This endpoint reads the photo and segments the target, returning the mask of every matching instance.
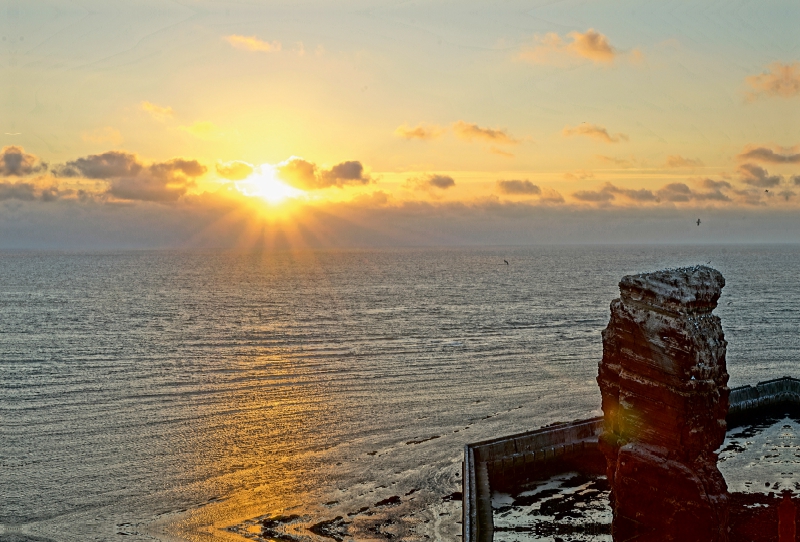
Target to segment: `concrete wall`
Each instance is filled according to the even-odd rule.
[[[596,453],[598,438],[602,432],[603,417],[596,418],[555,425],[528,432],[465,445],[463,469],[463,501],[462,516],[463,542],[491,542],[494,530],[491,503],[491,481],[513,475],[522,471],[556,466],[566,460],[579,458],[583,454]],[[764,407],[785,403],[800,404],[800,380],[788,376],[759,383],[755,386],[747,385],[731,389],[729,416],[740,416]]]

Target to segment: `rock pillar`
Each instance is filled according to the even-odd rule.
[[[729,388],[726,367],[726,343],[719,318],[712,314],[726,281],[718,271],[703,265],[623,277],[620,283],[620,298],[612,301],[610,322],[603,332],[603,355],[597,379],[601,390],[605,423],[599,446],[606,457],[613,512],[613,532],[615,542],[637,537],[637,541],[723,542],[727,540],[728,515],[726,483],[718,470],[715,451],[725,438]]]

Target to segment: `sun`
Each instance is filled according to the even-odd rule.
[[[276,178],[276,169],[268,164],[264,164],[256,168],[253,173],[243,180],[235,183],[237,189],[243,194],[250,197],[258,197],[272,204],[279,204],[289,199],[293,199],[306,195],[304,191],[297,189],[282,182]]]

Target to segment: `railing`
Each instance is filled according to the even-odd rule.
[[[463,542],[491,542],[494,530],[492,513],[490,479],[502,478],[505,473],[518,472],[523,468],[535,469],[541,465],[596,451],[598,438],[602,431],[603,417],[589,419],[545,427],[537,430],[465,445],[465,453],[463,465],[463,503],[462,516]],[[785,377],[762,382],[754,386],[747,385],[731,389],[729,400],[729,417],[738,415],[764,407],[784,403],[800,404],[800,379]]]

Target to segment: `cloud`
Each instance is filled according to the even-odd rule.
[[[727,202],[731,199],[721,191],[725,189],[731,189],[731,184],[725,181],[715,181],[711,179],[703,179],[698,184],[704,191],[694,191],[687,185],[683,183],[670,183],[655,191],[647,189],[630,189],[618,187],[610,183],[606,183],[600,189],[592,191],[579,191],[572,194],[575,199],[585,202],[598,203],[607,203],[620,196],[637,203],[683,203],[693,201],[716,201]]]
[[[427,177],[425,181],[426,184],[432,187],[444,190],[455,186],[455,182],[453,178],[449,176],[443,175],[435,174]]]
[[[607,190],[589,191],[582,191],[573,192],[572,197],[580,201],[597,203],[604,202],[608,202],[616,198],[613,193]]]
[[[747,146],[743,152],[736,156],[738,160],[752,160],[760,162],[773,163],[800,163],[800,153],[790,154],[780,154],[769,148],[763,147]]]
[[[633,159],[626,159],[608,156],[602,155],[595,155],[595,158],[600,161],[608,164],[612,164],[618,166],[626,168],[632,167],[637,162]]]
[[[342,188],[348,185],[362,185],[369,184],[373,180],[365,174],[363,165],[358,161],[346,161],[335,165],[329,169],[320,169],[313,163],[298,157],[292,157],[276,166],[278,177],[292,186],[305,190],[314,190],[335,187]]]
[[[346,161],[333,166],[328,170],[322,170],[320,176],[321,180],[328,186],[336,186],[340,188],[346,185],[363,185],[371,182],[370,177],[364,174],[364,166],[358,161]]]
[[[105,127],[99,128],[90,131],[82,132],[81,137],[83,141],[98,144],[109,143],[113,145],[119,145],[123,142],[123,138],[119,130],[111,127]]]
[[[519,55],[520,59],[536,64],[559,64],[565,58],[577,58],[586,59],[598,64],[611,64],[620,53],[610,44],[606,36],[590,28],[584,34],[576,31],[571,32],[566,36],[572,41],[568,41],[555,33],[549,33],[543,36],[535,36],[533,44],[523,48]],[[637,49],[632,57],[634,61],[640,62],[642,55]]]
[[[789,190],[784,190],[780,192],[777,195],[783,197],[785,201],[788,201],[795,196],[796,196],[796,192]]]
[[[281,50],[281,43],[277,41],[267,42],[259,39],[254,36],[229,35],[223,38],[235,48],[245,50],[259,52],[276,52]]]
[[[671,202],[687,202],[693,199],[694,195],[691,189],[685,183],[669,183],[657,191],[657,195],[660,200]]]
[[[568,172],[563,174],[563,178],[569,180],[584,180],[588,178],[593,178],[594,176],[593,172],[585,170],[577,170],[574,172]]]
[[[413,128],[404,124],[395,129],[394,134],[398,137],[409,140],[417,139],[420,140],[431,140],[439,137],[445,130],[439,126],[431,125],[426,125],[420,124]]]
[[[67,162],[65,165],[56,167],[55,172],[57,176],[66,177],[81,177],[89,179],[109,179],[114,177],[131,176],[137,176],[143,168],[136,155],[122,151],[109,151],[101,154],[93,155]]]
[[[679,155],[669,155],[666,160],[665,167],[670,168],[690,168],[703,166],[703,162],[698,159],[691,159],[685,158]]]
[[[171,106],[163,107],[154,104],[148,101],[144,101],[140,103],[140,108],[144,111],[148,113],[154,118],[162,122],[171,118],[174,116],[174,112]]]
[[[6,177],[11,176],[23,176],[46,171],[48,167],[47,163],[43,162],[36,156],[32,154],[26,153],[22,147],[12,145],[3,147],[0,151],[0,176]]]
[[[793,175],[790,179],[793,184],[797,186],[800,186],[800,175]]]
[[[782,182],[783,177],[779,175],[770,176],[767,170],[754,164],[746,163],[739,166],[738,170],[741,176],[741,181],[746,184],[762,188],[768,188],[776,186]]]
[[[527,180],[498,180],[497,183],[498,190],[503,194],[510,195],[537,195],[541,194],[541,188]]]
[[[253,173],[254,169],[252,165],[242,161],[235,161],[223,162],[218,162],[215,166],[217,174],[226,179],[231,180],[243,180]]]
[[[751,101],[756,99],[761,96],[775,96],[787,98],[800,95],[800,63],[796,62],[789,64],[783,64],[779,62],[774,62],[768,65],[768,70],[757,75],[745,77],[746,82],[754,90],[746,94],[747,99]]]
[[[24,201],[32,201],[36,199],[35,186],[30,183],[16,183],[0,182],[0,200],[5,200],[16,199]]]
[[[497,155],[510,158],[515,156],[514,154],[506,151],[497,147],[493,146],[489,148],[489,152],[490,152]]]
[[[607,143],[617,143],[621,141],[628,141],[628,136],[624,134],[620,133],[612,135],[608,133],[607,129],[601,126],[585,123],[583,123],[575,127],[566,126],[562,131],[562,135],[566,137],[577,136],[586,136]]]
[[[155,162],[147,166],[134,154],[121,151],[110,151],[105,153],[79,158],[55,168],[55,175],[62,177],[80,177],[108,181],[108,187],[105,193],[119,199],[162,202],[174,202],[186,193],[187,189],[193,185],[193,179],[206,173],[207,168],[197,161],[178,158],[163,162]]]
[[[464,121],[459,121],[453,124],[453,129],[457,136],[462,139],[467,141],[480,140],[487,141],[498,144],[516,144],[520,142],[508,134],[506,130],[502,129],[483,128],[473,123],[468,123]]]
[[[601,189],[596,191],[579,191],[572,194],[575,199],[587,202],[608,202],[615,199],[615,196],[619,195],[631,200],[639,202],[654,202],[658,201],[658,197],[651,191],[646,189],[632,189],[620,188],[610,183],[606,183]]]
[[[411,178],[406,181],[406,187],[413,190],[436,191],[446,190],[455,186],[455,180],[450,176],[438,174],[431,174],[417,178]]]

